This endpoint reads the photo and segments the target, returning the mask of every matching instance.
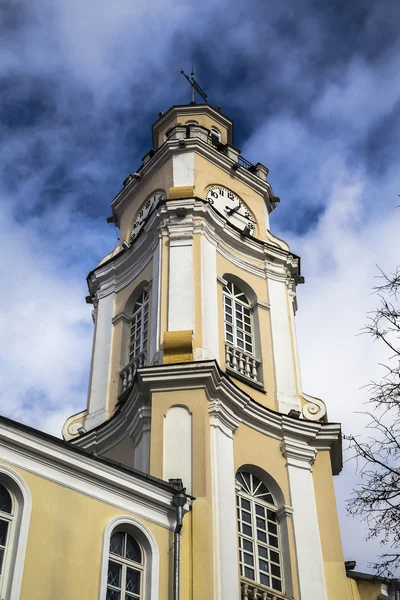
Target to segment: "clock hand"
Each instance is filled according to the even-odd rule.
[[[240,202],[237,207],[231,208],[227,206],[226,207],[228,214],[228,216],[233,215],[231,214],[235,213],[241,206]]]

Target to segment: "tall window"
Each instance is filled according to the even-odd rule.
[[[218,145],[221,141],[221,134],[219,130],[216,127],[212,126],[211,129],[211,136],[212,144],[214,145]]]
[[[0,590],[4,591],[3,589],[4,585],[7,554],[10,545],[11,531],[13,523],[14,512],[13,501],[9,491],[0,483]]]
[[[277,591],[283,591],[279,526],[276,511],[276,506],[273,496],[265,484],[254,474],[247,472],[238,472],[236,480],[240,489],[237,493],[237,509],[240,565],[240,572],[241,576]]]
[[[112,534],[110,541],[107,582],[107,589],[106,600],[139,600],[143,598],[143,571],[144,573],[143,554],[141,548],[135,538],[123,531],[119,531]]]
[[[237,286],[230,282],[223,287],[224,305],[225,335],[226,341],[234,346],[251,354],[254,352],[254,345],[250,305],[246,296]]]
[[[143,352],[145,352],[147,347],[148,331],[149,293],[145,290],[144,290],[135,304],[131,321],[129,353],[129,362],[134,359]]]

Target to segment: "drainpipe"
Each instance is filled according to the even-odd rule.
[[[174,567],[173,590],[173,600],[179,600],[180,596],[180,539],[182,528],[183,506],[187,503],[186,488],[183,488],[173,496],[173,503],[176,508],[176,527],[174,533]]]

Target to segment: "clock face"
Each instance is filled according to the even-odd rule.
[[[221,214],[231,223],[248,235],[254,235],[255,231],[255,222],[253,217],[247,207],[239,197],[231,191],[221,186],[213,186],[206,192],[206,200]]]
[[[137,215],[135,219],[129,236],[129,243],[131,244],[138,236],[140,232],[143,227],[146,220],[149,215],[156,207],[160,201],[165,200],[165,196],[163,192],[156,192],[149,197],[143,205],[141,209]]]

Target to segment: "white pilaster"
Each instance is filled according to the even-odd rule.
[[[300,592],[301,600],[327,600],[327,594],[317,512],[311,466],[315,458],[316,450],[308,445],[289,438],[284,437],[281,443],[281,451],[287,461],[287,465],[293,514],[293,520]]]
[[[236,417],[217,400],[213,400],[209,405],[211,436],[210,434],[213,504],[214,546],[214,557],[215,599],[239,600],[238,549],[237,550],[235,476],[233,442],[233,434],[239,423]]]
[[[215,359],[219,363],[220,358],[219,353],[219,337],[218,333],[219,329],[218,308],[217,273],[216,247],[203,235],[201,238],[201,259],[202,263],[201,267],[202,279],[202,303],[203,345],[203,359]]]
[[[168,331],[189,330],[194,330],[194,308],[193,285],[193,235],[192,230],[183,230],[178,228],[170,230],[169,267],[169,291],[168,314]]]
[[[268,278],[268,283],[270,302],[271,325],[276,379],[278,405],[280,412],[287,414],[292,409],[301,410],[301,404],[300,399],[297,393],[295,355],[293,349],[293,343],[291,333],[291,327],[288,302],[288,292],[285,280],[280,280],[272,278]]]
[[[174,187],[179,187],[194,186],[194,152],[181,152],[181,153],[173,155],[173,177]]]
[[[160,292],[161,288],[160,281],[161,246],[160,241],[153,252],[153,263],[152,286],[151,305],[149,347],[149,363],[154,364],[157,360],[159,349],[160,305]]]
[[[113,310],[115,293],[111,293],[103,297],[100,297],[97,308],[96,325],[94,340],[94,347],[88,405],[88,414],[85,421],[86,428],[91,429],[102,423],[107,417],[106,411],[110,366]]]
[[[150,467],[150,453],[151,431],[151,409],[149,406],[145,406],[140,409],[136,413],[134,426],[131,432],[131,436],[133,439],[135,447],[134,456],[134,467],[143,472],[149,473]]]

